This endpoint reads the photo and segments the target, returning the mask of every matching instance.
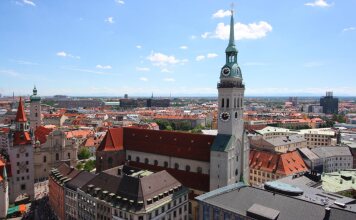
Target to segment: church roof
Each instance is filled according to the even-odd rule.
[[[39,141],[40,141],[41,144],[45,143],[47,139],[47,135],[49,135],[53,130],[54,129],[43,127],[45,126],[41,126],[37,127],[37,128],[35,132],[35,139]]]
[[[195,160],[210,162],[210,149],[213,143],[215,136],[211,135],[196,134],[180,132],[168,131],[151,130],[134,128],[124,127],[124,148],[128,150],[138,151],[143,152],[163,155]]]
[[[20,97],[19,105],[18,108],[15,120],[17,122],[27,122],[27,120],[26,116],[22,102],[22,97]]]
[[[107,132],[103,140],[97,149],[99,151],[112,151],[123,150],[123,128],[110,128]]]

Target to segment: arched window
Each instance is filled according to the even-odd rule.
[[[158,165],[158,161],[156,160],[154,160],[154,165],[157,166]]]
[[[59,160],[59,155],[60,154],[56,153],[56,160]]]
[[[235,172],[235,176],[238,176],[238,169],[236,169]]]
[[[136,160],[136,162],[140,162],[140,159],[137,155]]]
[[[43,161],[45,164],[47,160],[46,156],[43,156]]]
[[[226,102],[226,108],[229,108],[229,99],[227,97]]]
[[[110,168],[111,168],[111,167],[113,163],[113,160],[110,156],[108,159],[108,164]]]
[[[131,160],[131,155],[128,155],[128,160]]]
[[[190,166],[188,165],[186,165],[186,171],[189,172],[190,172]]]
[[[164,167],[167,168],[168,168],[168,162],[166,160],[164,163]]]
[[[35,117],[39,116],[38,115],[37,111],[35,114]]]
[[[68,159],[70,159],[70,153],[67,153]]]
[[[243,105],[243,100],[244,99],[240,98],[240,107],[244,106]]]
[[[236,108],[236,98],[234,98],[234,108]]]
[[[175,163],[174,167],[175,169],[179,169],[179,164],[177,163]]]
[[[145,164],[148,164],[149,162],[148,158],[145,158]]]
[[[222,98],[221,105],[222,109],[224,106],[224,98]]]
[[[201,167],[197,167],[197,173],[201,174],[202,172],[202,168]]]
[[[238,116],[238,113],[236,111],[235,113],[235,118],[239,117]]]

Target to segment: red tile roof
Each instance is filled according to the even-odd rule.
[[[210,135],[196,134],[179,132],[167,131],[151,130],[134,128],[124,127],[124,149],[162,155],[209,162],[210,160],[210,149],[213,142],[216,136]]]
[[[178,170],[174,169],[161,167],[148,164],[140,163],[132,161],[129,161],[129,166],[137,167],[137,168],[150,170],[151,171],[158,171],[165,170],[171,175],[185,186],[189,188],[205,192],[209,192],[209,175],[205,174],[201,174],[193,172],[187,172],[182,170]]]
[[[43,127],[45,126],[40,126],[36,129],[35,134],[35,139],[39,141],[40,141],[41,144],[45,143],[47,139],[47,135],[49,135],[53,130],[54,129]]]
[[[13,145],[24,145],[31,144],[31,138],[29,133],[25,131],[15,131],[14,134]]]
[[[114,151],[123,150],[123,128],[110,128],[107,132],[103,140],[97,149],[99,151]]]
[[[250,169],[255,169],[271,173],[286,175],[307,171],[307,167],[298,152],[294,151],[285,153],[275,153],[264,151],[250,150],[250,156],[249,163]]]
[[[20,97],[20,99],[18,109],[15,120],[17,122],[27,122],[27,120],[26,116],[22,102],[22,97]]]

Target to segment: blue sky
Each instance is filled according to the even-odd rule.
[[[66,0],[58,1],[36,0],[0,0],[0,94],[9,95],[14,91],[18,95],[30,94],[35,83],[41,95],[65,94],[70,95],[99,95],[122,96],[125,92],[132,96],[150,96],[152,92],[157,96],[211,95],[217,95],[216,84],[218,80],[220,69],[225,63],[224,51],[228,42],[230,0],[150,0],[144,1],[122,0]],[[333,90],[336,96],[349,95],[356,96],[356,15],[354,11],[356,7],[356,0],[295,0],[291,1],[279,0],[240,0],[234,1],[236,45],[239,51],[238,58],[246,86],[246,95],[323,95],[326,90]]]

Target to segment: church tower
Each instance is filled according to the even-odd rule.
[[[236,48],[234,37],[234,22],[233,11],[231,11],[230,32],[229,42],[225,51],[226,57],[226,61],[220,72],[220,81],[217,85],[218,93],[218,134],[214,141],[211,151],[210,174],[210,190],[211,190],[241,181],[248,182],[248,164],[249,144],[244,132],[243,113],[243,104],[245,85],[244,85],[240,68],[237,62],[237,56],[238,52]]]
[[[33,132],[36,131],[37,127],[41,126],[41,97],[37,95],[37,92],[36,85],[33,90],[33,95],[30,96],[30,118],[29,116],[30,122],[30,127]]]

